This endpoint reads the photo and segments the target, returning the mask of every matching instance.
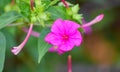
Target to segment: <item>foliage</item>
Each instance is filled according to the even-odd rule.
[[[7,24],[10,24],[18,19],[22,17],[20,14],[14,11],[9,12],[5,13],[4,14],[0,16],[0,29],[4,28],[5,27],[9,25]]]
[[[44,41],[44,37],[47,35],[50,30],[51,29],[45,28],[47,29],[43,29],[40,36],[38,40],[38,51],[39,55],[38,58],[38,62],[39,64],[42,58],[51,46],[52,45],[50,45]]]
[[[120,35],[116,33],[119,32],[119,28],[118,29],[114,28],[116,26],[112,26],[112,22],[116,20],[116,17],[119,12],[117,14],[117,9],[111,6],[107,7],[107,1],[105,1],[105,3],[101,1],[101,3],[94,0],[81,0],[75,1],[69,0],[65,3],[69,4],[69,8],[66,8],[63,3],[59,0],[35,0],[33,10],[31,10],[30,4],[30,0],[0,0],[0,72],[2,72],[4,68],[4,72],[54,72],[57,67],[59,67],[55,64],[62,65],[62,63],[67,64],[66,59],[68,54],[72,54],[74,61],[72,62],[78,64],[78,62],[81,63],[89,64],[94,63],[100,63],[98,62],[100,58],[96,58],[99,57],[98,51],[99,51],[103,49],[98,50],[96,50],[100,48],[98,47],[92,49],[92,47],[96,46],[97,42],[94,43],[94,40],[100,42],[104,45],[102,46],[108,46],[104,49],[107,49],[108,54],[108,59],[111,60],[111,65],[113,60],[116,60],[116,63],[119,63],[119,59],[115,57],[119,57],[120,46],[119,45],[120,40],[118,39]],[[51,29],[50,29],[54,22],[54,21],[59,18],[60,18],[64,20],[70,20],[75,22],[79,24],[81,28],[79,28],[80,32],[81,33],[83,38],[85,38],[83,42],[84,45],[88,45],[86,47],[82,46],[74,48],[73,50],[66,53],[60,56],[59,56],[55,53],[49,53],[48,50],[51,46],[51,44],[49,44],[44,40],[45,36],[49,33]],[[14,45],[16,46],[21,43],[24,39],[28,31],[26,32],[22,29],[24,28],[28,29],[28,28],[32,23],[34,26],[33,30],[38,33],[41,34],[37,38],[33,36],[30,37],[28,41],[21,53],[16,56],[14,56],[10,50],[11,50]],[[82,20],[84,18],[87,24],[90,20],[98,14],[103,13],[104,12],[105,16],[105,17],[103,21],[97,24],[93,27],[93,34],[85,34],[84,29],[82,26],[84,24]],[[92,4],[90,6],[86,3],[93,3],[91,2],[98,4],[98,7],[102,7],[99,10],[96,5]],[[110,53],[111,54],[111,58],[115,58],[115,59],[110,59],[109,58]],[[94,37],[94,33],[98,36],[99,37]],[[12,5],[11,1],[15,1]],[[111,53],[109,52],[109,49],[111,49]],[[118,56],[114,57],[114,56],[118,54]],[[117,21],[116,22],[113,24],[117,24]],[[117,48],[114,47],[115,44]],[[113,47],[114,48],[109,48],[109,47]],[[89,7],[86,9],[84,8]],[[115,32],[117,29],[118,31]],[[103,37],[101,40],[102,35]],[[83,14],[80,13],[82,12]],[[87,40],[88,37],[88,42]],[[91,44],[86,44],[89,43]],[[6,61],[5,59],[6,56]]]
[[[5,58],[5,54],[6,46],[6,39],[3,33],[1,31],[0,34],[0,40],[1,38],[0,43],[0,72],[4,71],[3,70]]]

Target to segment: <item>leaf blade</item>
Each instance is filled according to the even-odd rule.
[[[3,70],[5,57],[6,44],[6,41],[5,37],[1,31],[0,33],[0,40],[1,38],[0,43],[0,72],[4,71]]]
[[[12,11],[10,12],[5,13],[1,16],[0,17],[0,29],[4,28],[4,27],[13,22],[22,17],[20,14],[14,11]]]
[[[53,6],[49,7],[47,11],[50,13],[50,18],[53,20],[55,20],[59,18],[65,19],[69,19],[69,17],[66,13],[66,8],[61,6]]]
[[[38,62],[39,64],[41,60],[45,54],[51,46],[51,45],[47,43],[44,41],[44,36],[45,38],[46,34],[49,34],[47,33],[51,30],[47,28],[42,31],[40,36],[38,40]]]

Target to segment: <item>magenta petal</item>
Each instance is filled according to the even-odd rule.
[[[45,41],[49,43],[57,46],[61,44],[61,37],[52,33],[50,33],[45,37]]]
[[[64,20],[64,25],[63,23],[66,33],[69,34],[73,34],[80,26],[80,25],[72,21],[68,20]]]
[[[78,39],[78,38],[82,39],[82,37],[81,33],[77,30],[76,31],[74,34],[70,35],[70,39]]]
[[[71,28],[72,27],[75,29],[79,28],[81,26],[75,22],[68,20],[64,20],[64,23],[65,27]]]
[[[64,33],[63,20],[61,19],[57,19],[53,24],[51,30],[52,32],[57,34],[61,34],[61,32]]]
[[[81,42],[82,44],[82,39],[78,38],[79,39],[70,39],[76,46],[80,46]]]
[[[63,51],[59,49],[58,48],[57,53],[60,55],[64,53],[64,51]]]
[[[73,43],[69,41],[68,41],[66,42],[64,43],[66,44],[62,44],[59,48],[61,50],[66,52],[72,50],[73,46],[74,48],[74,43]]]
[[[70,40],[68,40],[72,42],[77,46],[79,46],[81,44],[82,40],[82,36],[78,30],[77,30],[75,34],[71,36],[70,35]]]
[[[57,19],[53,24],[51,31],[54,33],[59,34],[65,34],[65,33],[69,34],[70,32],[70,34],[75,32],[75,30],[77,30],[80,26],[80,25],[72,21],[68,20]]]

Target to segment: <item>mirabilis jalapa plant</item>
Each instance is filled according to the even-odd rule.
[[[27,33],[27,35],[22,43],[18,46],[13,47],[11,50],[11,52],[15,55],[17,55],[23,48],[27,42],[31,34],[32,35],[38,38],[39,38],[38,44],[39,56],[39,63],[41,59],[44,56],[47,51],[52,52],[57,52],[58,54],[62,54],[66,52],[71,51],[74,47],[75,46],[80,46],[83,40],[82,34],[90,33],[91,31],[91,26],[96,23],[101,21],[103,19],[104,15],[105,14],[101,14],[97,16],[92,20],[89,22],[85,22],[84,17],[82,17],[82,14],[78,14],[79,8],[78,4],[76,5],[70,4],[70,3],[63,0],[59,1],[60,0],[34,0],[25,0],[19,1],[21,0],[16,0],[16,3],[14,4],[16,7],[16,11],[17,11],[22,14],[23,18],[22,22],[23,21],[29,25],[30,25],[29,29],[25,28],[26,27],[22,28],[23,31]],[[34,24],[35,25],[42,26],[43,28],[43,29],[40,33],[38,32],[33,31]],[[42,43],[44,43],[44,47],[42,44]],[[40,42],[41,44],[39,44]],[[80,30],[81,29],[83,30]]]

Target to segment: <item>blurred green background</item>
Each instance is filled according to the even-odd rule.
[[[13,55],[10,51],[11,48],[16,45],[20,44],[20,43],[24,38],[26,34],[27,33],[25,33],[19,29],[17,30],[16,31],[17,36],[16,36],[8,31],[10,31],[12,32],[13,27],[4,28],[3,31],[6,36],[7,40],[7,47],[5,63],[4,70],[3,72],[67,72],[67,57],[69,54],[72,55],[72,60],[73,72],[120,72],[120,0],[67,0],[70,2],[74,4],[79,4],[81,11],[80,9],[79,13],[82,13],[84,18],[88,22],[98,15],[102,13],[105,15],[103,20],[100,22],[92,26],[93,31],[92,32],[91,34],[87,34],[83,36],[84,39],[81,46],[80,47],[76,47],[71,51],[62,55],[57,55],[57,53],[49,53],[49,52],[45,55],[40,64],[37,63],[37,61],[38,53],[36,44],[37,42],[37,38],[31,36],[27,44],[20,54],[16,56]],[[10,0],[0,0],[0,14],[1,16],[4,12],[4,7],[12,1]],[[41,29],[36,26],[34,30],[39,30]]]

